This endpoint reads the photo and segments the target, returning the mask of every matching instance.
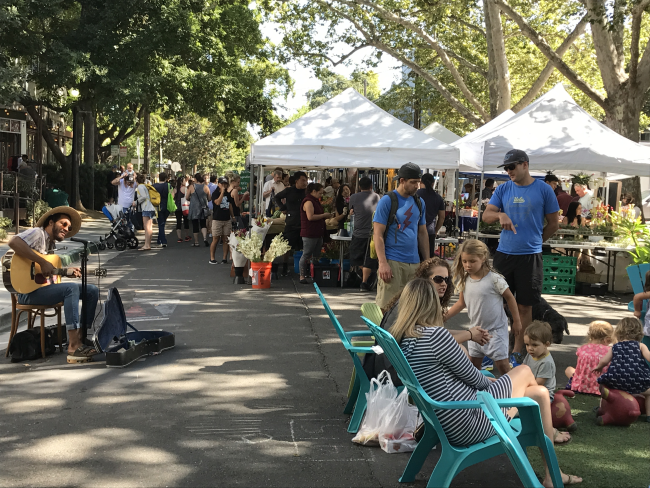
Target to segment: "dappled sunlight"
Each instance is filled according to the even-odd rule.
[[[57,398],[41,398],[41,399],[14,401],[8,401],[1,407],[5,413],[14,414],[23,414],[39,412],[46,412],[53,409],[59,409],[65,405],[65,400]]]

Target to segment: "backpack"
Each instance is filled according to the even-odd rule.
[[[161,201],[161,197],[159,192],[151,185],[146,183],[146,187],[149,193],[149,198],[152,204],[152,205],[157,207],[160,206]]]
[[[9,348],[9,352],[12,362],[18,362],[38,359],[42,357],[41,350],[40,334],[41,330],[40,327],[22,331],[18,333],[13,337]],[[46,355],[50,355],[55,352],[57,343],[53,329],[45,328],[45,351]]]
[[[386,226],[384,233],[384,242],[385,240],[390,226],[394,223],[399,204],[397,196],[395,195],[395,191],[390,191],[388,195],[391,201],[391,205]],[[377,255],[374,242],[374,230],[370,238],[370,257],[373,259],[377,259]],[[418,208],[420,215],[422,215],[422,202],[418,194],[414,194],[413,197],[416,204]],[[373,214],[373,222],[374,220],[374,212]]]

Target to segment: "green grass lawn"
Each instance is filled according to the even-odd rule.
[[[595,422],[596,416],[592,409],[599,404],[599,398],[593,396],[576,394],[575,398],[568,398],[574,419],[578,424],[578,430],[572,434],[572,440],[568,445],[556,445],[556,451],[560,466],[563,472],[583,477],[583,483],[577,486],[610,488],[619,487],[630,487],[647,488],[650,484],[650,423],[645,421],[645,416],[641,416],[635,423],[628,427],[606,426],[598,427]],[[538,474],[542,475],[544,471],[539,451],[535,448],[528,451],[531,463]]]

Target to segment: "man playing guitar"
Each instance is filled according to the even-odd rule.
[[[77,211],[68,206],[62,206],[50,210],[38,220],[36,227],[27,230],[15,236],[9,241],[9,245],[16,255],[34,262],[40,266],[41,272],[51,284],[43,286],[28,294],[18,294],[18,303],[28,305],[53,305],[63,301],[66,327],[68,335],[68,362],[87,362],[96,351],[91,347],[83,344],[81,339],[79,302],[81,291],[81,284],[72,282],[53,284],[52,275],[55,267],[34,251],[44,254],[53,249],[56,242],[61,242],[67,237],[73,237],[81,228],[81,218]],[[93,322],[97,304],[99,292],[96,286],[87,283],[86,292],[86,323],[89,327]],[[80,268],[68,268],[68,277],[81,277]]]

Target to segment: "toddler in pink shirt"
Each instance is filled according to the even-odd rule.
[[[605,321],[597,320],[590,324],[588,332],[588,343],[579,347],[576,353],[578,357],[576,368],[567,367],[565,373],[569,379],[566,389],[581,393],[600,395],[599,385],[597,379],[599,375],[592,371],[598,364],[601,358],[607,354],[611,349],[610,345],[613,335],[613,329],[612,325]],[[604,367],[602,373],[607,372]]]

